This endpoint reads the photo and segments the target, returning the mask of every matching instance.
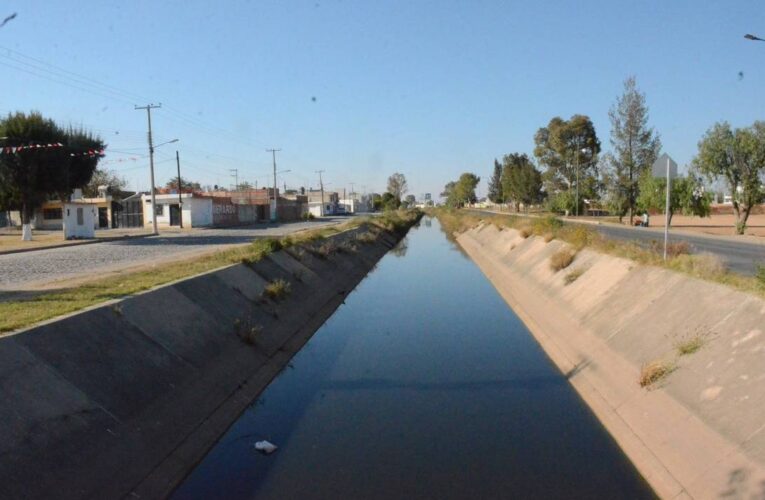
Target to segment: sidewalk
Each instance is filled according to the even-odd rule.
[[[102,229],[95,232],[96,238],[88,240],[63,240],[62,230],[33,230],[33,241],[21,241],[21,229],[9,228],[1,228],[0,233],[0,255],[55,248],[79,245],[83,245],[128,238],[138,238],[151,236],[151,232],[143,228],[130,228]],[[175,228],[165,232],[180,232],[181,230]]]

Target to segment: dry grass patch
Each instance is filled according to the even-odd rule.
[[[639,383],[641,387],[649,387],[667,377],[675,368],[673,364],[662,360],[657,360],[642,366],[640,374]]]
[[[529,227],[523,227],[519,229],[519,234],[521,237],[525,239],[532,235],[533,233],[532,229]]]
[[[557,272],[569,266],[573,261],[576,255],[576,251],[573,249],[565,247],[567,248],[562,248],[554,253],[550,258],[550,266],[553,271]]]
[[[549,243],[551,241],[555,238],[554,234],[552,232],[548,232],[543,235],[543,240],[544,238],[545,243]]]
[[[564,286],[567,286],[576,281],[587,269],[583,267],[579,267],[579,268],[572,271],[566,274],[564,278]]]
[[[281,279],[276,279],[266,285],[263,292],[265,296],[275,301],[279,301],[287,297],[291,292],[291,285],[288,281]]]
[[[366,231],[368,232],[360,233],[355,235],[355,240],[362,244],[370,244],[374,243],[377,239],[376,235],[370,231]]]

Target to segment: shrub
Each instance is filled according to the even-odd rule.
[[[367,231],[367,232],[356,234],[355,239],[358,242],[364,244],[371,244],[375,242],[377,238],[371,231]]]
[[[519,229],[519,233],[521,237],[525,239],[532,235],[532,229],[529,227],[523,227]]]
[[[557,272],[569,266],[573,261],[576,253],[573,249],[569,248],[561,248],[550,257],[550,266],[553,271]]]
[[[701,254],[691,255],[682,254],[670,260],[669,261],[669,267],[673,269],[681,271],[696,277],[711,280],[717,280],[727,273],[725,265],[717,255],[706,253]]]
[[[564,287],[576,281],[587,269],[580,267],[579,268],[568,273],[564,278]]]
[[[249,345],[253,345],[262,334],[264,328],[260,325],[254,325],[247,328],[240,328],[238,332],[239,338],[245,343]]]
[[[277,279],[265,285],[264,292],[265,295],[273,300],[278,301],[288,296],[291,291],[291,287],[290,283],[282,279]]]
[[[546,233],[543,236],[545,243],[548,243],[554,239],[554,234],[550,232]]]
[[[639,381],[640,387],[647,387],[661,380],[671,373],[674,369],[673,365],[667,362],[661,360],[657,360],[642,366]]]
[[[305,221],[307,221],[314,220],[315,218],[314,214],[310,212],[305,212],[301,215],[301,219]]]
[[[683,241],[668,242],[667,247],[667,258],[673,258],[682,255],[689,255],[691,252],[691,246],[688,242],[683,240]],[[650,246],[653,251],[659,254],[663,255],[663,242],[659,242],[656,240],[651,240]]]

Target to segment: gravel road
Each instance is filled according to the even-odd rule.
[[[5,255],[0,255],[0,290],[15,290],[30,286],[38,286],[48,282],[85,275],[95,276],[99,273],[111,272],[161,259],[181,258],[209,250],[213,251],[232,245],[246,243],[258,238],[282,236],[306,229],[312,229],[341,223],[348,218],[325,218],[320,221],[302,222],[279,225],[264,225],[247,228],[231,228],[201,229],[188,232],[122,240]]]

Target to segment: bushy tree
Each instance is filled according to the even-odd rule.
[[[631,76],[624,81],[624,91],[608,113],[612,125],[610,141],[614,151],[608,163],[610,184],[609,193],[617,208],[625,196],[630,225],[632,223],[638,187],[637,182],[645,171],[650,168],[657,157],[661,148],[660,138],[648,124],[648,110],[645,100],[645,95],[637,89],[635,77]]]
[[[394,210],[398,209],[401,204],[400,200],[396,198],[394,194],[389,192],[382,194],[381,203],[383,210]]]
[[[551,120],[547,127],[540,128],[534,136],[535,146],[534,153],[540,164],[546,168],[543,174],[543,180],[547,192],[552,199],[561,193],[571,191],[577,187],[577,179],[579,183],[580,205],[583,198],[581,185],[588,183],[587,177],[595,177],[597,161],[601,148],[594,126],[590,118],[584,115],[574,115],[568,121],[556,116]]]
[[[503,193],[504,193],[502,181],[502,166],[495,158],[494,163],[494,167],[493,174],[489,183],[487,197],[491,202],[499,204],[505,202]]]
[[[408,190],[407,183],[405,176],[401,173],[393,173],[388,179],[387,188],[387,192],[393,195],[400,204],[402,197]]]
[[[670,190],[669,222],[670,226],[674,213],[704,217],[710,216],[712,194],[705,192],[701,179],[691,173],[687,176],[672,179]],[[645,171],[639,180],[638,193],[636,200],[636,207],[642,211],[655,211],[663,213],[666,209],[666,177],[654,177],[650,171]]]
[[[752,208],[763,200],[762,177],[765,167],[765,121],[756,121],[752,126],[733,130],[727,122],[717,123],[706,132],[698,145],[699,150],[693,164],[699,171],[710,179],[724,178],[732,197],[734,211],[736,218],[736,233],[741,234],[745,233],[746,224]]]
[[[20,211],[24,227],[23,238],[31,238],[29,223],[35,209],[50,197],[66,200],[74,189],[85,187],[95,171],[105,145],[99,138],[84,130],[70,127],[65,129],[35,111],[28,114],[17,112],[0,120],[0,136],[4,138],[0,152],[0,205],[7,209]],[[19,146],[42,146],[17,150]],[[55,144],[61,147],[48,147]]]
[[[452,207],[461,207],[466,204],[473,203],[477,201],[475,190],[481,178],[472,173],[463,173],[457,181],[447,183],[444,190],[440,195],[446,199],[446,205]]]
[[[526,154],[512,153],[503,157],[502,180],[502,193],[505,200],[514,204],[517,212],[520,208],[521,203],[528,209],[529,204],[537,203],[541,200],[542,178],[541,174],[536,168],[533,163]]]

